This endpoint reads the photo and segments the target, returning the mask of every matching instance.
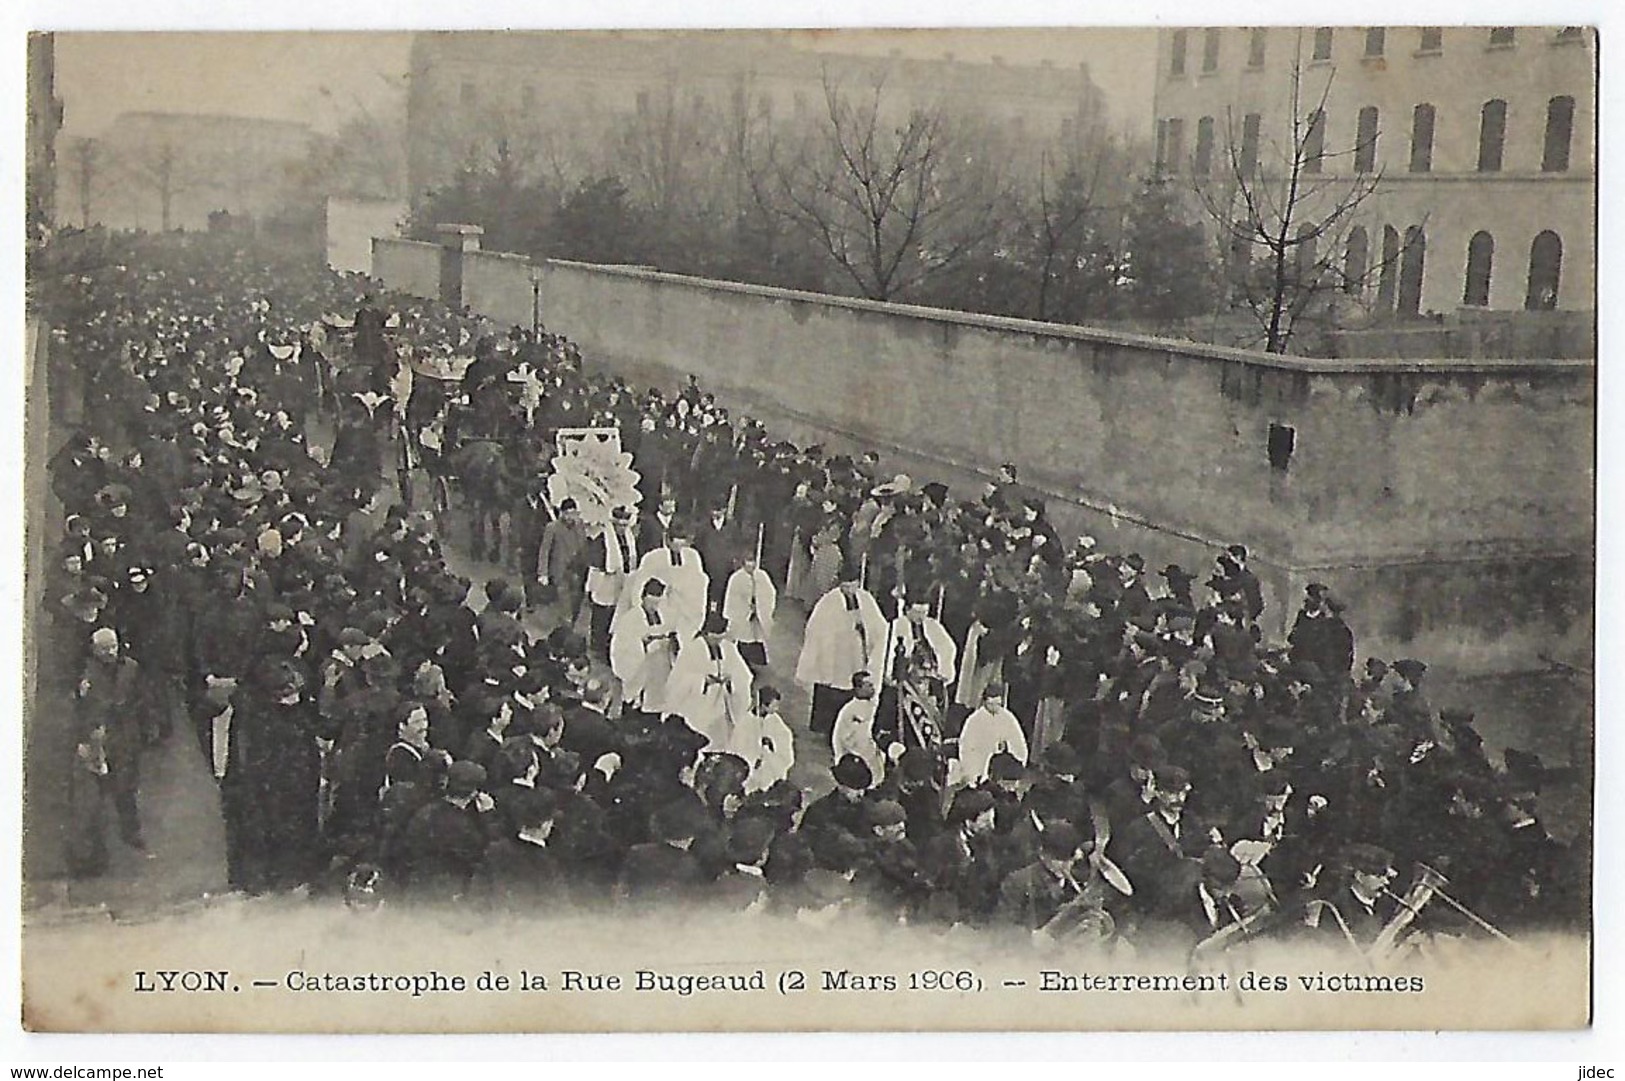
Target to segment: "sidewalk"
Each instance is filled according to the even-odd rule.
[[[23,859],[24,909],[102,907],[115,915],[160,908],[225,889],[224,837],[215,782],[184,718],[179,718],[170,741],[146,751],[139,799],[149,855],[131,851],[110,834],[111,867],[104,877],[77,881],[66,877],[63,848],[69,825],[65,778],[72,765],[71,717],[73,676],[38,654],[39,639],[50,617],[43,609],[43,578],[51,540],[61,532],[62,510],[50,491],[44,467],[64,436],[60,417],[51,416],[48,355],[49,327],[28,324],[24,483],[26,555],[24,649],[25,653]]]

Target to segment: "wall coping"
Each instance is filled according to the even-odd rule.
[[[492,258],[527,265],[532,265],[532,260],[521,254],[486,250],[482,249],[466,253],[472,258]],[[426,246],[437,247],[431,244]]]
[[[710,291],[725,292],[982,329],[1124,347],[1240,365],[1308,374],[1338,375],[1353,374],[1458,374],[1554,376],[1593,373],[1597,362],[1591,359],[1351,358],[1317,358],[1278,354],[1140,334],[840,296],[683,275],[642,268],[548,258],[547,266]]]

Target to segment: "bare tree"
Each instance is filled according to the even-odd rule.
[[[1325,144],[1325,109],[1333,81],[1330,74],[1318,93],[1305,94],[1302,65],[1295,58],[1290,75],[1287,139],[1237,137],[1233,114],[1227,113],[1224,165],[1210,176],[1196,176],[1196,189],[1204,209],[1218,226],[1230,263],[1230,276],[1238,302],[1258,321],[1265,351],[1283,354],[1303,327],[1335,323],[1338,298],[1360,291],[1366,278],[1380,269],[1380,263],[1355,266],[1348,258],[1348,245],[1362,208],[1380,186],[1381,172],[1361,168],[1361,145],[1329,150]]]
[[[712,139],[718,130],[712,111],[701,95],[681,81],[675,71],[667,71],[656,86],[639,91],[637,109],[621,122],[618,160],[624,163],[625,177],[634,199],[659,217],[669,217],[684,212],[696,192],[694,174],[710,156],[713,160],[722,150]]]
[[[110,163],[106,146],[101,140],[91,137],[78,137],[68,141],[63,156],[67,164],[66,177],[71,183],[76,196],[81,227],[88,228],[93,220],[93,207],[104,192],[109,179]]]
[[[175,198],[189,190],[192,183],[192,172],[188,161],[169,138],[160,138],[157,142],[132,149],[124,158],[125,171],[131,180],[157,197],[160,207],[161,230],[168,233],[173,225],[173,208]]]
[[[848,93],[824,72],[826,115],[774,169],[780,211],[812,239],[864,296],[877,300],[895,299],[952,267],[995,234],[1002,178],[998,166],[953,127],[941,106],[916,106],[895,121],[887,108],[883,76],[864,91]]]
[[[1090,153],[1064,152],[1060,155],[1044,150],[1030,195],[1024,201],[1027,234],[1036,262],[1035,317],[1041,320],[1076,318],[1083,315],[1100,290],[1110,287],[1114,272],[1114,249],[1120,246],[1120,211],[1126,194],[1119,189],[1121,179],[1130,175],[1127,159],[1114,140],[1100,139]]]

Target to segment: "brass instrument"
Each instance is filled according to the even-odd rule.
[[[1430,901],[1437,898],[1464,916],[1476,926],[1502,942],[1512,943],[1510,938],[1450,895],[1444,888],[1450,882],[1442,873],[1420,861],[1416,866],[1415,878],[1403,898],[1384,888],[1383,894],[1397,902],[1400,909],[1379,934],[1367,952],[1367,956],[1375,962],[1391,960],[1400,952],[1400,939]]]
[[[1274,903],[1267,903],[1251,914],[1242,916],[1233,904],[1226,898],[1225,908],[1232,918],[1232,922],[1220,928],[1193,946],[1191,955],[1193,959],[1200,959],[1228,949],[1238,941],[1249,941],[1257,936],[1278,910]]]
[[[1448,882],[1445,876],[1424,864],[1419,863],[1412,884],[1403,897],[1398,896],[1385,888],[1382,892],[1399,904],[1399,910],[1378,935],[1366,952],[1373,961],[1392,960],[1398,953],[1401,938],[1423,909]]]

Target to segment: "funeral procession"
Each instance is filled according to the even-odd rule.
[[[1146,92],[1129,127],[1112,65],[755,39],[722,45],[701,35],[417,34],[402,46],[401,115],[315,121],[174,112],[75,114],[73,34],[30,41],[56,79],[34,143],[55,144],[30,181],[27,526],[29,540],[25,907],[124,915],[229,900],[339,913],[362,928],[381,911],[545,921],[563,910],[626,923],[683,910],[834,935],[850,923],[1002,943],[1056,990],[1089,989],[1066,956],[1173,955],[1194,972],[1227,971],[1255,948],[1312,946],[1353,973],[1403,973],[1418,957],[1590,928],[1592,440],[1591,38],[1575,28],[1241,28],[1144,31]],[[1372,88],[1414,60],[1479,64],[1423,106]],[[1504,160],[1529,176],[1484,202],[1457,195]],[[1508,50],[1538,75],[1498,77]],[[398,214],[360,213],[396,194]]]

